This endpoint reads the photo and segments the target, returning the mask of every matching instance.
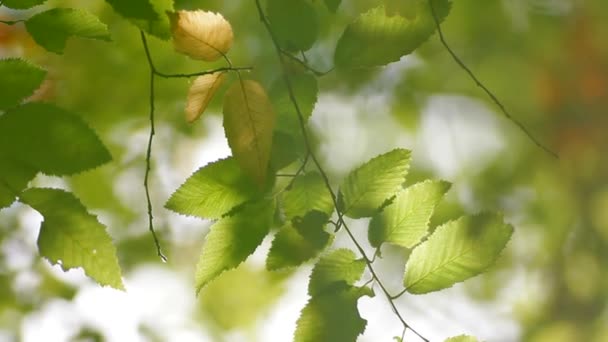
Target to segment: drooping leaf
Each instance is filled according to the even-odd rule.
[[[35,168],[24,163],[9,157],[0,155],[0,209],[11,205],[15,199],[27,185],[29,181],[33,179],[37,172]]]
[[[274,206],[272,202],[265,200],[261,201],[248,203],[232,216],[225,217],[214,224],[206,238],[199,261],[196,268],[195,280],[197,293],[207,284],[223,272],[236,267],[255,251],[269,231],[273,221]]]
[[[193,82],[189,90],[186,108],[186,118],[187,122],[191,123],[198,119],[203,113],[211,100],[225,79],[225,72],[216,72],[216,73],[199,76]]]
[[[335,13],[337,10],[341,2],[341,0],[324,0],[325,4],[330,11]]]
[[[361,15],[351,24],[347,27],[337,44],[334,60],[337,67],[371,67],[384,65],[397,61],[402,57],[414,51],[434,33],[436,26],[428,1],[417,1],[414,7],[415,13],[411,13],[410,19],[398,15],[388,16],[384,6],[376,7]],[[449,0],[432,0],[438,18],[441,22],[448,15],[451,4]]]
[[[341,284],[352,285],[361,278],[366,265],[364,259],[355,259],[355,253],[348,249],[337,249],[322,257],[315,266],[311,274],[308,289],[309,295],[314,297],[324,292],[337,284]]]
[[[360,316],[357,305],[358,299],[363,296],[374,296],[372,290],[366,287],[360,288],[346,286],[342,286],[337,289],[312,297],[303,310],[298,320],[294,338],[294,342],[317,342],[321,341],[344,342],[351,342],[356,341],[358,336],[364,332],[367,321]]]
[[[56,8],[36,14],[26,21],[25,25],[32,38],[41,46],[47,50],[58,54],[62,54],[67,41],[71,37],[77,37],[110,41],[110,35],[106,25],[100,21],[96,16],[84,10],[67,8]]]
[[[318,36],[318,26],[319,26],[317,14],[315,9],[309,1],[305,0],[269,0],[267,3],[267,15],[273,33],[282,47],[288,50],[297,51],[301,50],[305,51],[311,48]]]
[[[269,94],[277,115],[276,129],[289,134],[301,140],[301,129],[298,116],[293,104],[287,87],[283,79],[277,79],[271,87]],[[299,108],[305,122],[306,123],[311,116],[317,100],[318,91],[317,78],[308,73],[297,73],[289,76],[293,92]]]
[[[481,273],[494,263],[512,235],[513,227],[505,223],[501,215],[484,213],[473,216],[465,216],[438,227],[429,239],[414,249],[406,265],[404,284],[408,292],[415,294],[421,294],[444,289]]]
[[[369,217],[373,216],[384,203],[402,189],[409,167],[411,151],[403,149],[396,149],[387,153],[377,156],[351,172],[343,182],[340,188],[340,202],[343,212],[349,217],[354,218]]]
[[[135,25],[146,32],[162,39],[166,40],[171,37],[170,20],[166,13],[173,11],[173,0],[131,0],[127,1],[121,0],[105,0],[112,6],[115,11],[130,21]]]
[[[379,247],[382,243],[387,242],[408,248],[413,247],[426,235],[430,219],[436,206],[450,187],[450,183],[443,181],[432,181],[428,180],[414,185],[398,193],[390,205],[384,208],[382,212],[375,215],[370,222],[368,234],[369,240],[372,246]]]
[[[51,175],[69,175],[99,166],[111,160],[110,154],[91,128],[79,117],[54,106],[50,104],[36,103],[29,103],[10,110],[0,117],[0,154],[3,154],[34,168],[38,171]]]
[[[37,88],[39,88],[45,77],[46,71],[26,61],[19,59],[4,59],[0,61],[0,111],[19,104],[23,100],[34,93]]]
[[[171,196],[165,205],[166,208],[184,215],[190,215],[210,219],[217,219],[228,212],[233,208],[245,202],[254,198],[260,194],[257,186],[241,170],[234,158],[230,157],[209,164],[199,169],[186,180]]]
[[[207,61],[214,61],[220,58],[226,54],[232,45],[233,41],[233,32],[230,24],[221,14],[200,10],[195,11],[179,11],[170,16],[172,29],[173,41],[175,50],[192,58]]]
[[[444,342],[478,342],[478,339],[472,336],[466,335],[458,335],[460,336],[451,337],[445,340]]]
[[[2,5],[13,9],[28,9],[42,4],[47,0],[4,0],[3,2],[2,0]]]
[[[260,185],[264,185],[266,181],[272,143],[273,133],[275,122],[275,113],[264,89],[258,82],[247,80],[234,83],[225,94],[223,111],[224,115],[224,127],[227,139],[234,156],[245,173],[255,180]]]
[[[298,218],[287,224],[276,234],[269,252],[266,265],[268,270],[276,270],[284,268],[297,266],[317,256],[330,243],[332,235],[326,232],[324,228],[328,221],[328,217],[325,213],[317,211],[312,211],[302,218]]]
[[[107,233],[104,225],[99,222],[95,216],[87,212],[87,210],[73,194],[60,189],[51,189],[31,188],[21,194],[20,201],[30,206],[36,210],[44,217],[38,239],[38,245],[40,254],[54,264],[59,264],[65,270],[82,267],[87,275],[102,285],[108,285],[117,289],[124,289],[121,277],[121,272],[116,255],[116,250],[110,237]]]
[[[307,213],[313,210],[320,211],[330,216],[333,211],[334,207],[331,195],[326,187],[322,177],[316,172],[310,172],[296,178],[291,188],[283,194],[283,206],[286,217],[290,219],[299,216],[303,216]]]

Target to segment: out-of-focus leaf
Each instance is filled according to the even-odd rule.
[[[214,224],[206,238],[200,258],[196,268],[195,280],[197,293],[211,281],[225,271],[236,267],[255,251],[269,231],[273,221],[274,206],[272,202],[265,200],[261,201],[248,203],[232,216],[225,217]]]
[[[262,186],[266,183],[268,167],[272,145],[273,131],[275,124],[275,113],[264,89],[259,83],[249,80],[234,82],[225,94],[223,111],[224,115],[224,127],[227,139],[234,156],[245,173]]]
[[[225,72],[216,72],[216,73],[204,75],[196,78],[193,82],[189,90],[186,108],[186,120],[191,123],[198,119],[203,113],[219,88],[222,84],[225,78]]]
[[[99,166],[111,160],[110,154],[94,132],[77,116],[49,104],[35,103],[30,103],[10,110],[0,117],[0,153],[44,173],[52,175],[69,175]]]
[[[458,335],[460,336],[451,337],[445,340],[444,342],[478,342],[478,339],[472,336],[466,335]]]
[[[105,226],[100,223],[95,216],[87,212],[87,210],[73,194],[57,189],[51,189],[31,188],[21,194],[20,201],[30,206],[39,212],[44,218],[38,239],[38,245],[40,254],[54,264],[59,264],[65,270],[79,267],[83,268],[86,274],[102,285],[108,285],[117,289],[124,289],[121,277],[121,272],[116,255],[116,250],[110,237],[105,230]]]
[[[290,219],[299,216],[303,216],[314,209],[329,215],[333,212],[334,207],[331,195],[326,187],[321,175],[315,172],[309,172],[296,178],[291,188],[283,194],[283,206],[286,217]]]
[[[29,181],[33,179],[37,172],[35,168],[12,158],[0,155],[0,209],[10,205],[14,202],[15,199],[27,185]]]
[[[324,2],[328,9],[332,12],[336,12],[341,2],[341,0],[324,0]]]
[[[402,189],[409,167],[411,151],[403,149],[396,149],[387,153],[377,156],[351,172],[343,182],[340,188],[340,202],[342,209],[346,216],[353,218],[370,217],[377,213],[378,209],[389,199]]]
[[[207,61],[214,61],[224,56],[233,44],[233,32],[230,24],[221,14],[199,10],[196,11],[179,11],[171,15],[171,22],[174,48],[179,52],[196,59]]]
[[[148,33],[165,40],[171,39],[171,27],[169,18],[166,13],[173,11],[173,0],[106,0],[113,8],[119,14],[128,19],[135,25]]]
[[[308,294],[314,297],[333,287],[337,284],[341,284],[352,285],[361,278],[366,265],[364,259],[355,259],[355,253],[348,249],[337,249],[322,257],[315,266],[311,274],[308,289]]]
[[[286,133],[276,130],[275,131],[273,137],[270,161],[270,170],[277,171],[282,169],[289,165],[301,157],[303,158],[305,154],[305,146],[302,140],[298,141],[298,138]]]
[[[423,243],[414,249],[406,265],[404,284],[408,292],[415,294],[421,294],[444,289],[481,273],[493,265],[513,233],[513,227],[505,223],[501,215],[484,213],[479,215],[462,217],[457,220],[449,222],[437,228],[433,234]]]
[[[2,0],[2,5],[13,9],[28,9],[42,4],[47,0],[4,0],[3,2]]]
[[[26,61],[19,59],[4,59],[0,61],[0,110],[6,109],[19,104],[23,100],[34,93],[35,90],[39,88],[45,77],[46,71]]]
[[[62,54],[68,39],[73,36],[77,37],[110,41],[110,35],[106,25],[100,21],[97,17],[90,13],[83,10],[67,8],[56,8],[36,14],[26,21],[25,25],[28,31],[36,42],[47,50],[58,54]]]
[[[273,34],[277,37],[280,45],[284,48],[292,51],[297,50],[305,51],[311,48],[318,36],[318,26],[319,26],[317,14],[315,9],[309,1],[305,0],[269,0],[267,3],[267,14]]]
[[[293,104],[288,90],[283,79],[277,79],[271,87],[269,94],[277,115],[276,124],[276,129],[290,134],[298,139],[302,139],[299,119]],[[317,78],[308,73],[298,73],[290,76],[290,79],[293,92],[299,108],[305,122],[306,123],[311,116],[317,100],[318,91]]]

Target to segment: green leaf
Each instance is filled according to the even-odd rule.
[[[0,154],[10,157],[46,174],[55,175],[69,175],[99,166],[111,160],[110,154],[93,131],[77,116],[49,104],[37,103],[29,103],[10,110],[0,117]]]
[[[42,4],[47,0],[4,0],[1,4],[9,8],[16,9],[28,9]]]
[[[316,296],[313,296],[302,311],[297,323],[294,340],[296,342],[351,342],[356,341],[358,336],[364,332],[367,322],[360,316],[357,305],[358,299],[364,295],[373,296],[373,292],[367,287],[360,288],[345,287]]]
[[[318,172],[309,172],[296,178],[290,190],[283,193],[283,206],[286,217],[290,219],[299,216],[303,216],[307,213],[313,210],[317,210],[330,216],[333,211],[334,207],[331,195],[326,187],[322,177]]]
[[[36,14],[26,21],[25,25],[32,38],[41,46],[47,50],[58,54],[62,54],[68,39],[74,36],[85,38],[102,40],[107,41],[111,40],[107,26],[92,14],[83,10],[67,8],[55,8],[50,10]]]
[[[366,266],[364,259],[355,259],[355,253],[348,249],[337,249],[322,257],[315,266],[312,271],[308,288],[309,295],[316,296],[332,288],[338,284],[352,285],[361,278]]]
[[[293,104],[288,90],[283,79],[278,79],[272,85],[269,95],[277,114],[276,123],[276,129],[289,134],[302,141],[301,129],[298,116]],[[290,78],[292,89],[299,108],[305,122],[306,123],[311,116],[317,101],[318,89],[317,78],[308,73],[294,73]]]
[[[224,127],[227,139],[234,156],[239,163],[244,172],[252,178],[262,187],[266,182],[268,167],[272,145],[273,131],[275,123],[275,113],[264,89],[258,82],[246,80],[234,83],[225,94],[223,111],[224,115]]]
[[[259,195],[258,187],[242,172],[235,159],[231,157],[207,165],[199,169],[186,180],[171,196],[165,205],[166,208],[184,215],[191,215],[203,218],[216,219],[225,214],[235,207]]]
[[[207,235],[197,267],[195,276],[197,293],[207,284],[225,271],[236,267],[255,251],[269,231],[273,222],[274,202],[264,201],[246,203],[243,208],[231,216],[226,217],[218,221],[211,228],[211,232]]]
[[[282,47],[288,50],[300,50],[305,51],[311,48],[318,36],[318,28],[319,24],[316,10],[308,0],[268,0],[267,7],[267,15],[273,33]]]
[[[427,233],[429,222],[435,208],[444,195],[450,188],[450,183],[443,181],[432,181],[428,180],[414,185],[398,193],[390,205],[384,208],[382,212],[375,215],[371,220],[368,233],[369,241],[373,247],[380,247],[382,243],[387,242],[408,248],[410,248],[417,244]]]
[[[302,140],[299,141],[293,136],[275,129],[273,136],[270,161],[270,170],[277,171],[282,169],[289,165],[301,157],[303,158],[306,152],[305,150],[305,146]]]
[[[332,234],[327,233],[324,229],[329,219],[326,213],[315,211],[311,211],[305,217],[295,219],[294,222],[287,224],[276,234],[269,252],[266,265],[268,270],[276,270],[284,268],[297,266],[317,256],[320,252],[326,248],[331,241]]]
[[[330,11],[335,13],[337,10],[341,2],[341,0],[324,0],[324,2],[327,7]]]
[[[373,216],[384,203],[402,189],[402,185],[405,181],[406,176],[408,172],[410,160],[410,151],[403,149],[396,149],[374,158],[351,172],[344,181],[340,188],[339,202],[342,206],[342,211],[349,217],[354,218],[369,217]]]
[[[82,267],[87,275],[95,280],[101,285],[108,285],[117,289],[124,289],[121,277],[121,272],[116,255],[116,250],[104,227],[93,214],[88,213],[86,209],[73,194],[59,189],[49,189],[33,188],[25,191],[20,197],[21,202],[27,204],[39,212],[44,218],[38,239],[38,245],[40,254],[54,264],[59,264],[65,270],[73,268]]]
[[[512,235],[513,229],[511,225],[504,223],[502,216],[497,214],[485,213],[473,216],[465,216],[438,227],[429,239],[414,249],[407,263],[404,281],[404,285],[409,293],[421,294],[444,289],[481,273],[490,267],[494,263]]]
[[[363,14],[347,27],[337,44],[334,60],[337,67],[371,67],[384,65],[397,61],[402,57],[413,52],[434,33],[436,26],[428,1],[417,1],[415,8],[415,12],[410,15],[411,19],[400,16],[388,16],[383,6],[374,8]],[[448,15],[451,5],[450,0],[432,0],[438,18],[441,22]]]
[[[26,61],[19,59],[4,59],[0,61],[0,89],[3,89],[0,93],[0,111],[17,105],[23,100],[34,93],[35,90],[39,88],[46,75],[46,71]]]
[[[173,0],[105,0],[112,6],[115,11],[130,21],[139,28],[146,32],[164,40],[171,39],[171,28],[169,16],[165,13],[173,11]]]
[[[445,340],[444,342],[478,342],[478,339],[472,336],[466,335],[458,335],[460,336],[451,337]]]
[[[27,185],[29,181],[33,179],[37,172],[36,169],[31,166],[12,158],[0,155],[0,208],[6,207],[12,204],[16,198]]]

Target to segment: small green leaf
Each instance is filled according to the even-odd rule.
[[[47,50],[58,54],[62,54],[68,39],[73,36],[84,38],[95,39],[107,41],[111,40],[109,32],[106,25],[98,20],[98,18],[90,13],[83,10],[67,8],[56,8],[36,14],[26,21],[25,25],[34,40],[41,46]]]
[[[428,1],[418,1],[414,7],[415,12],[410,15],[411,19],[400,16],[388,16],[384,6],[376,7],[363,14],[347,27],[337,44],[334,60],[337,67],[371,67],[384,65],[397,61],[402,57],[414,51],[434,33],[436,26]],[[441,22],[448,15],[451,5],[450,0],[432,0],[438,18]]]
[[[351,342],[356,341],[358,336],[364,332],[367,321],[360,316],[357,305],[358,299],[363,296],[373,296],[373,292],[368,287],[356,288],[345,286],[341,287],[341,288],[312,297],[303,310],[297,322],[294,341],[297,342],[330,342]]]
[[[335,13],[337,10],[341,2],[341,0],[324,0],[325,4],[330,11]]]
[[[269,231],[273,221],[274,206],[272,202],[264,200],[264,201],[246,203],[243,208],[232,216],[225,217],[214,224],[211,228],[211,232],[207,235],[197,267],[195,276],[197,293],[207,284],[225,271],[236,267],[255,251]]]
[[[231,157],[207,165],[199,169],[186,180],[171,196],[165,205],[166,208],[184,215],[191,215],[203,218],[216,219],[225,214],[235,207],[259,195],[258,187],[242,172],[235,159]]]
[[[112,6],[115,11],[130,21],[135,25],[146,32],[164,40],[171,39],[171,28],[169,16],[165,13],[173,11],[173,0],[105,0]]]
[[[307,213],[313,210],[317,210],[328,215],[332,214],[334,207],[331,195],[326,187],[321,175],[315,172],[310,172],[296,178],[290,190],[283,193],[283,206],[286,217],[290,219],[294,218],[298,216],[303,216]]]
[[[272,145],[273,131],[275,124],[275,113],[264,89],[259,83],[249,80],[235,82],[225,94],[223,111],[224,115],[224,127],[227,139],[234,156],[239,163],[244,172],[262,186],[266,183],[268,167]]]
[[[19,59],[4,59],[0,61],[0,89],[3,89],[0,93],[0,111],[17,105],[23,100],[34,93],[35,90],[39,88],[46,75],[46,71],[26,61]]]
[[[38,239],[38,245],[40,254],[54,264],[59,264],[65,270],[73,268],[82,267],[87,275],[95,280],[101,285],[108,285],[117,289],[124,289],[121,277],[121,272],[116,255],[116,250],[110,237],[105,230],[105,226],[100,223],[95,216],[90,214],[87,210],[73,194],[59,189],[47,189],[33,188],[27,190],[20,196],[20,200],[38,211],[44,218]]]
[[[415,294],[421,294],[444,289],[481,273],[493,265],[513,233],[513,227],[505,223],[501,215],[484,213],[473,216],[465,216],[438,227],[429,239],[414,249],[406,265],[404,284],[408,292]]]
[[[460,336],[451,337],[445,340],[444,342],[478,342],[478,339],[472,336],[466,335],[458,335]]]
[[[427,234],[428,226],[431,217],[436,206],[450,187],[450,183],[442,181],[426,181],[416,184],[398,193],[390,205],[384,208],[382,212],[375,215],[370,222],[368,234],[369,240],[373,247],[380,247],[382,243],[387,242],[409,248],[413,247]]]
[[[401,190],[409,169],[410,157],[410,151],[403,149],[396,149],[374,158],[351,172],[344,181],[340,188],[340,202],[343,206],[342,209],[346,216],[353,218],[370,217],[374,215],[383,204]]]
[[[311,48],[318,36],[318,26],[319,26],[317,14],[315,9],[309,1],[305,0],[269,0],[267,4],[267,15],[273,33],[282,47],[288,50],[297,51],[301,50],[305,51]]]
[[[29,181],[33,179],[37,172],[35,168],[12,158],[0,155],[0,209],[11,205],[15,199],[27,185]]]
[[[276,125],[276,129],[289,134],[300,140],[302,139],[300,123],[298,116],[293,104],[288,90],[282,78],[275,81],[270,89],[269,95],[277,114]],[[317,101],[318,91],[318,86],[316,77],[308,73],[297,73],[289,76],[293,92],[299,108],[305,122],[306,123],[311,116]]]
[[[111,155],[96,135],[80,117],[49,104],[37,103],[29,103],[10,110],[0,117],[0,154],[10,157],[41,172],[51,175],[69,175],[99,166],[111,160]]]
[[[314,297],[337,285],[338,284],[352,285],[361,278],[366,265],[364,259],[355,259],[355,253],[348,249],[337,249],[322,257],[315,266],[311,274],[308,289],[308,294]]]
[[[269,252],[266,265],[268,270],[276,270],[284,268],[297,266],[317,256],[321,251],[327,247],[331,240],[332,235],[326,232],[324,228],[328,222],[328,218],[327,214],[317,211],[311,211],[307,215],[300,219],[299,217],[292,222],[287,224],[276,234]]]
[[[42,4],[47,0],[4,0],[1,4],[9,8],[16,9],[28,9]]]

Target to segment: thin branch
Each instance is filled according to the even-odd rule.
[[[367,256],[365,252],[348,227],[343,218],[344,214],[340,211],[337,200],[337,196],[333,190],[328,176],[316,156],[313,152],[303,116],[295,96],[291,82],[287,70],[287,66],[283,58],[283,54],[276,38],[263,11],[259,0],[254,0],[259,13],[260,19],[268,32],[275,47],[283,71],[282,73],[289,95],[291,101],[296,111],[300,125],[305,145],[309,155],[322,177],[326,187],[331,195],[333,203],[338,215],[338,222],[342,225],[364,260],[368,269],[382,290],[393,311],[400,321],[405,329],[409,329],[421,338],[425,342],[429,341],[409,326],[405,321],[398,310],[389,293],[376,273],[372,265],[371,261]]]
[[[319,71],[311,67],[306,60],[301,60],[287,51],[286,51],[281,48],[280,49],[280,53],[287,57],[293,61],[299,64],[311,72],[316,76],[321,77],[326,75],[333,71],[334,69],[333,67],[326,71]],[[305,57],[303,53],[301,54]]]
[[[405,288],[397,294],[390,297],[394,300],[397,299],[407,292],[407,289]]]
[[[443,34],[440,23],[433,4],[433,0],[428,0],[429,4],[436,26],[439,37],[442,44],[449,53],[453,59],[469,76],[476,84],[476,85],[482,89],[499,108],[505,117],[514,124],[538,147],[555,158],[560,158],[557,154],[546,146],[533,136],[533,134],[526,128],[524,124],[510,114],[510,113],[502,103],[475,75],[454,52],[447,43]]]

